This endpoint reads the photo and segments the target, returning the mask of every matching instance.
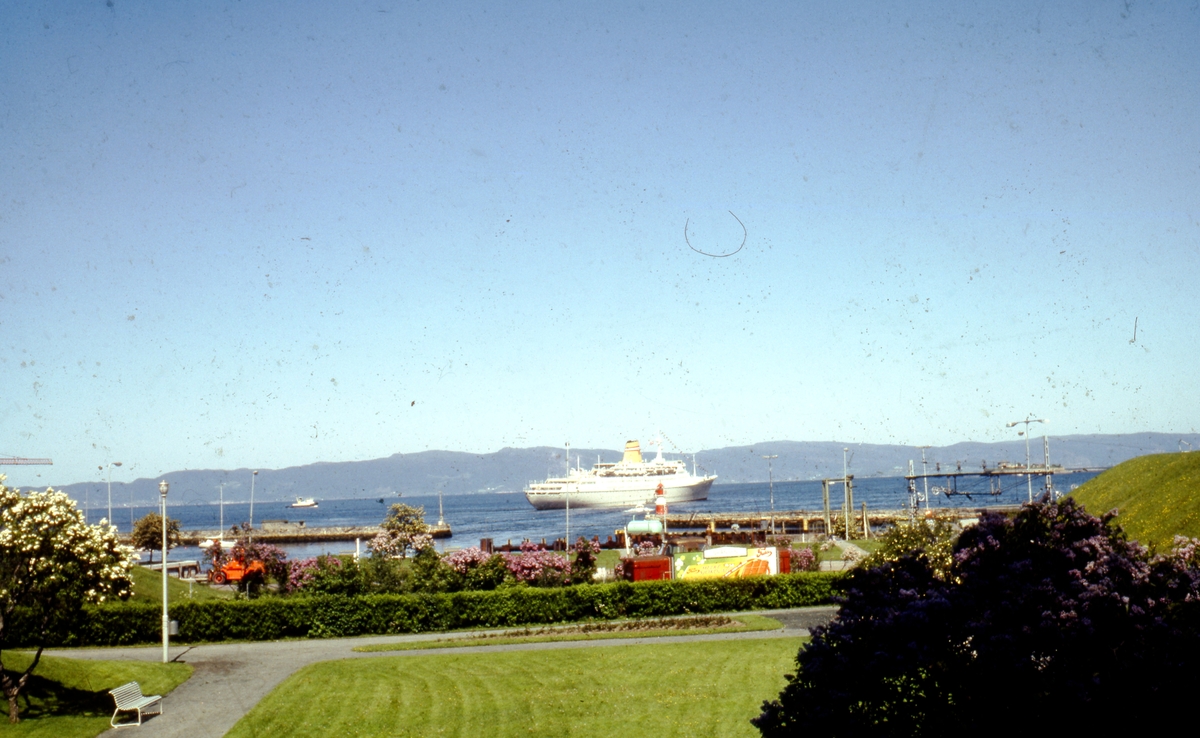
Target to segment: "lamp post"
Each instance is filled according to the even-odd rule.
[[[776,453],[775,455],[762,455],[762,458],[768,460],[769,475],[769,479],[771,522],[771,532],[773,536],[775,533],[775,526],[774,515],[775,511],[774,507],[773,490],[773,479],[772,460],[779,457]]]
[[[1025,430],[1023,433],[1026,443],[1026,474],[1028,490],[1028,500],[1032,503],[1032,483],[1030,471],[1029,425],[1035,422],[1042,423],[1046,423],[1046,419],[1035,419],[1030,415],[1024,420],[1013,421],[1005,425],[1010,428],[1020,424],[1025,424]]]
[[[169,631],[170,623],[168,611],[168,580],[167,557],[168,550],[167,531],[167,520],[166,503],[169,486],[167,481],[161,480],[159,486],[161,506],[162,543],[162,661],[165,665],[169,661],[168,656]]]
[[[252,482],[250,498],[250,502],[249,521],[250,529],[248,533],[248,543],[252,543],[253,519],[254,491],[255,479],[259,472],[256,470],[252,472]]]
[[[846,532],[845,540],[850,541],[851,523],[850,519],[851,513],[851,506],[850,491],[848,479],[848,460],[847,462],[848,447],[843,447],[843,477],[844,499],[844,513]]]
[[[929,492],[927,472],[926,450],[932,447],[927,445],[919,447],[922,451],[922,475],[924,479],[924,487],[925,505],[927,511],[929,508]]]
[[[111,471],[113,466],[120,467],[122,466],[122,462],[111,462],[107,465],[108,473],[108,506],[107,508],[108,514],[107,518],[109,525],[114,525],[112,514],[111,480]],[[98,467],[103,470],[106,467]]]
[[[570,561],[570,484],[564,485],[565,503],[565,526],[564,551],[568,564]],[[570,473],[569,453],[570,445],[567,441],[565,445],[566,467],[566,474],[569,479]],[[439,504],[441,499],[440,496],[441,492],[439,489]]]

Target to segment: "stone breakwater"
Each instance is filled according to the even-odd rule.
[[[283,544],[309,543],[339,541],[352,541],[356,539],[370,540],[383,531],[379,526],[310,527],[295,525],[288,526],[265,526],[261,529],[256,528],[252,532],[253,539],[264,543]],[[221,537],[221,530],[192,530],[180,532],[180,543],[185,546],[197,546],[203,542]],[[436,539],[449,538],[453,535],[451,527],[447,524],[429,526],[429,533]],[[227,532],[226,540],[232,541],[243,533],[239,530]],[[121,535],[122,542],[129,544],[129,535]]]

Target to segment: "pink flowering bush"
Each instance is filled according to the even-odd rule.
[[[790,557],[790,571],[794,572],[815,571],[819,570],[819,564],[816,556],[811,548],[802,548],[800,549],[784,549],[780,552]]]
[[[513,577],[508,569],[506,557],[498,554],[489,554],[476,547],[469,547],[444,556],[442,560],[455,574],[457,581],[452,583],[455,589],[476,590],[493,590],[507,582],[513,581]]]
[[[450,553],[443,557],[443,561],[457,572],[464,575],[490,559],[492,555],[485,552],[478,547],[473,546]]]
[[[287,591],[314,594],[332,594],[353,595],[364,594],[371,590],[367,575],[357,561],[351,560],[344,561],[335,555],[321,555],[316,557],[290,563],[287,584]]]
[[[540,545],[525,540],[521,545],[521,554],[505,556],[507,568],[517,582],[523,582],[535,586],[558,586],[570,581],[571,566],[567,557],[546,550]]]

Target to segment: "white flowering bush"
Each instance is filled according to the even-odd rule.
[[[77,617],[85,604],[98,604],[116,598],[126,599],[131,592],[130,569],[137,560],[133,548],[119,544],[116,529],[103,519],[98,525],[88,525],[73,501],[66,494],[49,490],[24,494],[3,485],[4,476],[0,476],[0,679],[8,701],[10,722],[18,722],[17,697],[37,664],[48,635]],[[20,622],[22,645],[36,648],[35,657],[27,670],[18,676],[3,670],[2,654],[14,636],[11,629]]]
[[[381,524],[383,531],[368,544],[374,555],[388,558],[405,557],[410,549],[415,553],[432,546],[432,537],[428,532],[428,528],[423,519],[424,512],[423,507],[414,507],[398,503],[392,505],[386,518]]]

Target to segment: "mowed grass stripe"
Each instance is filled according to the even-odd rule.
[[[660,644],[478,654],[449,653],[415,657],[386,657],[326,662],[309,666],[287,679],[236,725],[228,736],[287,735],[291,738],[332,735],[457,736],[464,738],[517,736],[630,734],[663,736],[758,736],[747,720],[758,714],[762,699],[774,698],[783,687],[785,674],[795,669],[795,657],[803,638]]]

